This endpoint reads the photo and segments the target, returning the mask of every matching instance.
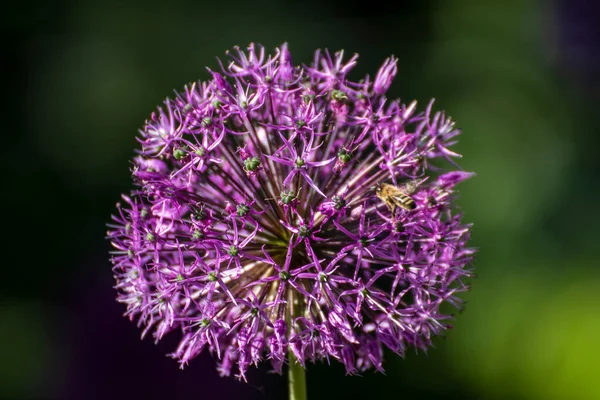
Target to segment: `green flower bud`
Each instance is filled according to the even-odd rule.
[[[241,217],[245,215],[250,211],[250,207],[243,203],[237,205],[237,215]]]
[[[347,203],[348,202],[339,196],[335,195],[332,199],[334,202],[334,208],[339,211],[340,210],[346,206]]]
[[[196,154],[201,157],[204,157],[206,153],[206,149],[205,148],[201,146],[195,151],[195,155]]]
[[[173,155],[175,159],[179,160],[183,158],[187,155],[187,152],[182,148],[178,148],[173,151]]]
[[[348,100],[348,98],[346,94],[342,91],[338,90],[333,90],[331,93],[331,97],[333,100],[341,102],[344,101]]]
[[[294,191],[290,191],[292,190],[288,191],[285,191],[281,192],[280,196],[282,204],[288,204],[292,202],[295,198],[295,194]]]
[[[235,245],[231,245],[229,249],[228,250],[228,254],[233,257],[235,257],[239,254],[239,250]]]
[[[299,236],[303,238],[305,238],[309,236],[310,234],[311,233],[309,228],[305,225],[301,225],[299,228]]]
[[[352,153],[347,150],[348,149],[343,148],[338,151],[338,159],[345,164],[346,163],[348,163],[352,158]]]
[[[260,159],[257,157],[249,157],[244,160],[244,166],[247,171],[256,171],[260,165]]]
[[[290,279],[290,275],[288,271],[281,271],[279,274],[279,276],[282,281],[286,281]]]

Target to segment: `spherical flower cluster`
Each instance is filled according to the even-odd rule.
[[[150,116],[140,134],[141,149],[133,162],[134,191],[118,205],[107,235],[114,248],[112,260],[119,300],[127,306],[127,314],[158,340],[170,331],[180,331],[180,344],[172,355],[184,366],[207,347],[218,358],[220,374],[244,378],[249,367],[267,359],[278,373],[287,361],[338,360],[350,374],[372,368],[381,370],[384,347],[402,356],[407,348],[427,349],[432,339],[450,327],[448,309],[462,307],[457,293],[467,290],[474,250],[467,247],[471,227],[461,223],[461,215],[453,211],[456,184],[472,175],[453,168],[457,153],[450,150],[459,132],[446,114],[432,111],[432,102],[419,114],[415,101],[407,105],[383,97],[397,72],[396,58],[387,59],[373,80],[349,81],[347,75],[356,63],[357,55],[345,61],[342,50],[334,55],[317,51],[311,66],[294,66],[286,44],[268,57],[262,47],[250,45],[246,52],[236,48],[222,72],[209,71],[212,80],[190,84]]]

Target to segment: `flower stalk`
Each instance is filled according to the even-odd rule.
[[[288,363],[288,380],[289,400],[307,400],[307,390],[305,372],[305,368],[297,362],[296,358],[290,349],[288,352],[289,365]]]

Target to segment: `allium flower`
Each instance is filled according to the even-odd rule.
[[[458,154],[450,150],[460,132],[443,112],[432,112],[432,102],[418,114],[415,101],[407,105],[383,97],[397,72],[396,59],[387,59],[373,81],[350,82],[346,76],[356,63],[357,55],[345,62],[342,53],[317,52],[311,66],[295,67],[286,44],[267,57],[263,48],[250,45],[246,52],[236,48],[223,72],[211,72],[212,80],[190,84],[150,116],[140,134],[141,151],[133,161],[134,191],[119,204],[108,234],[115,249],[112,258],[120,302],[127,304],[127,314],[158,340],[173,330],[182,337],[173,355],[183,366],[206,348],[217,356],[221,375],[235,374],[243,380],[249,367],[267,359],[278,373],[291,355],[304,367],[306,361],[338,360],[350,374],[373,368],[381,371],[384,347],[402,356],[407,348],[427,349],[433,337],[445,333],[451,318],[443,304],[461,308],[457,293],[467,290],[474,250],[467,247],[470,229],[453,210],[455,185],[473,174],[457,170],[440,174],[433,165],[439,162],[452,166]],[[414,199],[415,209],[390,208],[375,194],[375,185],[390,183]]]

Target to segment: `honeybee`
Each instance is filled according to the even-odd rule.
[[[415,192],[416,189],[422,181],[410,181],[401,188],[396,186],[384,183],[378,184],[375,188],[375,192],[377,197],[384,202],[393,215],[397,206],[408,211],[415,209],[416,205],[413,199],[410,195]]]

